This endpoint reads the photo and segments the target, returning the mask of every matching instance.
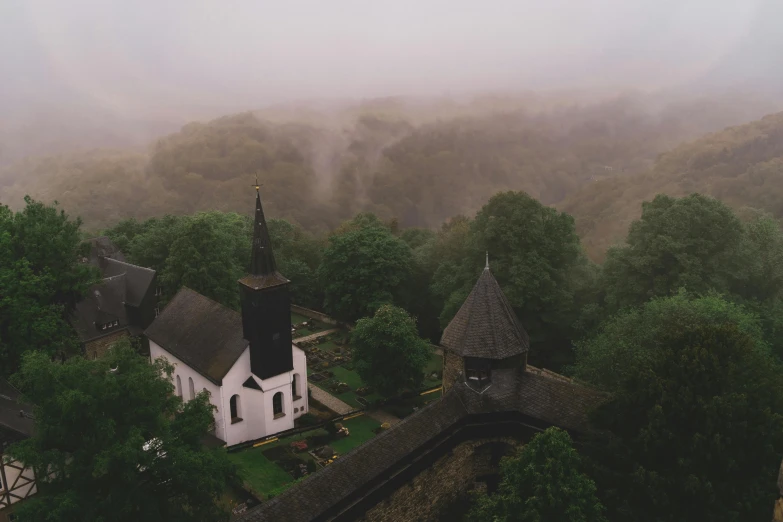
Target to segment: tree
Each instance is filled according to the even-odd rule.
[[[470,514],[470,519],[479,522],[513,521],[524,522],[605,522],[604,509],[596,495],[596,486],[593,480],[582,472],[581,458],[572,445],[568,433],[557,428],[551,428],[534,436],[530,443],[520,449],[517,455],[501,461],[501,480],[498,491],[492,495],[480,494]]]
[[[712,290],[731,292],[741,287],[747,278],[746,258],[743,254],[745,234],[742,224],[729,207],[717,200],[697,194],[679,199],[660,194],[652,201],[643,203],[641,218],[631,225],[625,245],[609,249],[603,271],[607,309],[610,314],[626,306],[638,306],[654,297],[671,295],[683,286],[692,292],[702,293]]]
[[[324,305],[327,312],[339,319],[353,321],[365,316],[369,316],[383,304],[392,303],[401,304],[403,292],[412,275],[413,261],[411,250],[403,241],[395,237],[387,230],[380,227],[370,226],[350,230],[343,234],[332,236],[329,245],[324,252],[323,261],[318,270],[318,274],[324,289],[325,297]]]
[[[105,357],[93,360],[74,357],[61,364],[52,362],[41,353],[26,353],[21,370],[12,380],[34,406],[36,429],[33,437],[9,447],[9,453],[35,470],[38,483],[38,493],[19,506],[16,512],[20,521],[77,522],[119,521],[177,521],[228,520],[228,515],[216,503],[234,474],[234,469],[223,450],[206,450],[201,441],[213,422],[213,408],[205,391],[186,404],[173,394],[171,379],[173,367],[159,359],[152,364],[134,352],[127,342],[115,344]]]
[[[756,319],[741,308],[712,296],[693,300],[681,293],[675,297],[654,299],[640,310],[631,310],[611,320],[596,337],[580,347],[575,373],[611,392],[610,399],[597,409],[592,420],[599,436],[590,444],[592,460],[597,464],[596,477],[618,521],[739,521],[764,519],[777,495],[775,480],[783,448],[783,373],[779,364],[770,354]]]
[[[359,320],[351,335],[354,364],[358,373],[366,383],[387,397],[393,396],[403,389],[418,389],[423,379],[423,374],[432,352],[429,344],[418,336],[415,320],[402,309],[391,305],[385,305],[380,307],[373,317]]]
[[[308,308],[321,309],[323,304],[323,290],[317,275],[317,270],[320,265],[323,253],[323,242],[306,233],[302,228],[282,219],[269,219],[268,225],[270,237],[279,271],[291,281],[290,286],[292,302]]]
[[[531,361],[535,364],[557,368],[570,360],[572,327],[578,315],[580,303],[575,300],[577,278],[572,277],[574,270],[580,269],[584,258],[571,216],[547,207],[524,192],[503,192],[492,197],[471,222],[468,235],[454,251],[457,256],[443,258],[433,280],[433,290],[445,300],[441,321],[444,327],[457,311],[475,283],[488,251],[493,273],[531,338]]]
[[[70,220],[68,216],[54,206],[47,206],[25,197],[26,206],[22,211],[14,213],[5,206],[0,206],[0,375],[7,375],[16,371],[22,354],[30,350],[44,351],[48,356],[72,354],[78,349],[79,344],[74,332],[67,321],[68,314],[90,285],[97,280],[97,271],[80,260],[87,253],[79,234],[80,220]]]
[[[163,286],[169,299],[182,286],[186,286],[231,308],[237,308],[239,304],[239,294],[237,290],[237,280],[246,273],[250,258],[251,233],[248,220],[237,214],[216,212],[198,213],[184,222],[172,244],[161,275]]]

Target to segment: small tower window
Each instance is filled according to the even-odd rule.
[[[292,381],[292,390],[293,400],[297,400],[301,398],[300,389],[299,391],[300,385],[300,378],[298,373],[294,373]]]
[[[485,359],[469,358],[465,358],[465,373],[466,381],[472,386],[476,388],[483,388],[491,383],[491,362]]]
[[[273,415],[275,419],[279,418],[285,415],[284,411],[283,398],[283,393],[278,391],[273,397]]]

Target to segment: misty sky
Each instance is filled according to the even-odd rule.
[[[760,5],[778,0],[416,0],[321,0],[317,1],[169,0],[0,0],[0,98],[19,104],[47,101],[51,103],[90,103],[118,113],[139,114],[200,107],[218,107],[237,110],[304,98],[336,98],[534,88],[653,88],[671,86],[700,77],[740,46],[758,22]]]

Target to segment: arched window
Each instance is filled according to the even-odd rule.
[[[182,397],[182,388],[181,379],[179,375],[177,375],[176,378],[176,390],[177,396]]]
[[[194,399],[195,397],[194,381],[193,381],[192,377],[189,377],[189,390],[190,400]]]
[[[273,412],[274,418],[278,418],[284,416],[283,399],[283,392],[279,392],[273,395]]]
[[[239,422],[243,420],[241,416],[241,401],[239,395],[233,395],[230,400],[230,405],[231,423],[233,424]]]
[[[297,400],[301,398],[300,387],[300,379],[299,374],[294,374],[292,382],[292,390],[293,400]]]

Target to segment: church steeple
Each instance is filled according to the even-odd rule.
[[[256,199],[253,240],[250,269],[250,274],[255,275],[266,275],[275,273],[277,269],[266,222],[261,203],[260,196],[259,185],[255,185],[257,194]]]
[[[264,379],[289,371],[293,368],[293,361],[290,308],[289,281],[278,272],[262,207],[258,182],[256,182],[256,200],[253,239],[249,273],[239,280],[242,312],[243,336],[249,342],[251,369],[254,375]]]

